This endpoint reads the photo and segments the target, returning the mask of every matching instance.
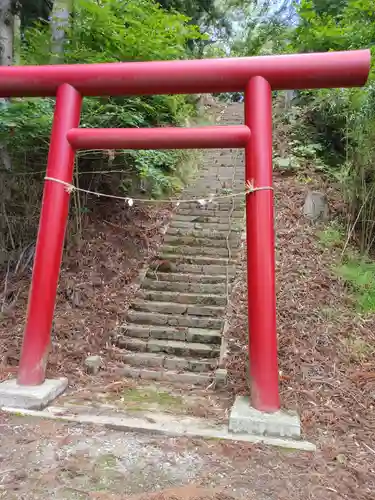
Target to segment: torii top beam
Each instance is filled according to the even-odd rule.
[[[228,58],[218,59],[112,63],[92,64],[0,67],[0,97],[36,97],[55,96],[59,86],[65,83],[70,84],[84,96],[100,96],[206,93],[243,91],[248,81],[255,76],[262,76],[269,82],[273,90],[304,89],[361,86],[365,84],[370,70],[371,50],[355,50],[355,51],[319,53],[241,58]]]

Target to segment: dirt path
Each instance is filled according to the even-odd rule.
[[[1,421],[0,432],[2,444],[0,458],[0,497],[9,500],[42,500],[49,498],[60,500],[96,499],[109,500],[141,499],[170,500],[299,500],[313,498],[335,499],[325,487],[319,485],[320,478],[310,454],[271,450],[242,444],[174,438],[119,432],[101,428],[66,425],[60,422],[42,421],[18,417],[6,418]]]

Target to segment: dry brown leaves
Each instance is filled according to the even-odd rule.
[[[69,375],[70,382],[79,384],[85,382],[90,382],[90,377],[84,373],[83,360],[90,354],[99,354],[103,357],[108,369],[117,366],[112,353],[111,337],[117,325],[123,321],[128,307],[137,290],[136,278],[143,267],[153,256],[162,238],[162,230],[171,213],[170,207],[161,206],[125,207],[122,203],[104,202],[95,199],[90,215],[84,218],[81,238],[72,238],[72,222],[65,251],[59,287],[54,321],[51,352],[49,359],[48,370],[50,375]],[[8,290],[17,290],[18,298],[14,305],[0,317],[0,338],[2,346],[2,356],[0,360],[0,380],[16,373],[19,359],[30,279],[30,275],[18,276],[12,279],[11,273],[8,277]]]
[[[306,186],[298,178],[277,176],[275,180],[276,215],[277,304],[278,310],[279,358],[282,403],[284,407],[297,409],[302,419],[303,431],[307,437],[317,443],[319,450],[314,459],[314,468],[321,484],[334,494],[333,498],[369,499],[375,496],[375,417],[374,407],[375,387],[375,360],[367,357],[365,352],[356,352],[351,340],[356,337],[369,344],[374,343],[375,316],[362,317],[356,314],[344,285],[332,272],[332,266],[340,257],[338,250],[323,248],[317,236],[318,229],[303,218],[301,209],[306,192]],[[229,362],[230,386],[234,393],[248,393],[247,354],[247,324],[245,271],[235,287],[230,315],[231,327],[228,335],[231,345]],[[335,198],[335,193],[330,193],[331,200]]]
[[[99,492],[90,494],[90,498],[97,500],[232,500],[232,498],[225,493],[214,489],[209,489],[199,488],[192,486],[184,486],[186,487],[173,488],[154,493],[149,492],[145,494],[131,496],[112,494]]]

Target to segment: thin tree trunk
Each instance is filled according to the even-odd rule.
[[[0,66],[7,66],[12,65],[13,57],[13,27],[12,0],[0,0]]]
[[[52,56],[50,61],[53,63],[58,63],[63,61],[64,55],[65,32],[69,25],[69,20],[72,7],[72,0],[55,0],[53,5],[51,27],[52,32],[51,47]]]
[[[19,14],[15,14],[14,17],[14,22],[13,43],[13,64],[16,65],[20,65],[21,57],[21,19]]]
[[[13,59],[13,31],[14,25],[12,9],[12,0],[0,0],[0,66],[8,66],[12,65]],[[11,158],[5,145],[0,145],[0,158],[1,168],[8,170],[12,170]],[[5,108],[9,104],[8,100],[2,98],[0,101],[0,106]]]

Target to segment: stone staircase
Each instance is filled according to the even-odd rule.
[[[212,381],[221,382],[226,372],[220,368],[225,349],[223,338],[226,309],[231,283],[235,277],[237,260],[240,251],[244,214],[244,196],[234,198],[228,198],[203,206],[198,203],[181,203],[174,215],[166,233],[159,255],[148,269],[137,296],[128,313],[126,323],[117,331],[116,342],[122,351],[120,357],[124,363],[123,374],[128,376],[198,385],[209,385]],[[244,171],[242,150],[210,150],[204,152],[203,163],[196,181],[182,194],[184,199],[208,198],[210,193],[225,194],[244,191]],[[243,105],[234,103],[225,110],[222,120],[223,124],[243,124]]]

